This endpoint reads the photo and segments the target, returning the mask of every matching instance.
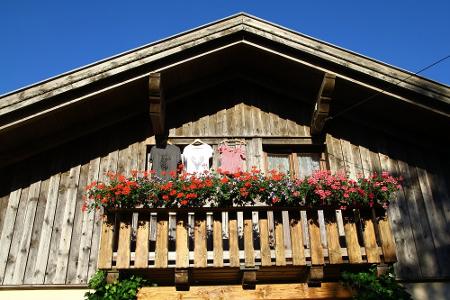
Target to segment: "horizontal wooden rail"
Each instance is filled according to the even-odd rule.
[[[138,269],[197,268],[248,268],[293,266],[320,267],[325,265],[391,263],[396,261],[394,240],[384,211],[376,211],[349,209],[345,211],[335,210],[306,210],[299,208],[247,207],[224,209],[215,208],[163,209],[117,209],[109,211],[103,220],[98,265],[99,269]]]

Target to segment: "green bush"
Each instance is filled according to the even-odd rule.
[[[85,300],[127,300],[136,299],[138,289],[144,284],[145,280],[139,277],[131,276],[130,278],[114,282],[110,284],[106,282],[106,273],[103,271],[97,271],[95,275],[91,279],[88,284],[89,288],[95,290],[95,292],[87,292],[85,295]]]
[[[378,277],[377,274],[377,269],[375,265],[367,272],[352,273],[350,272],[343,272],[342,277],[345,285],[351,288],[354,292],[353,298],[359,300],[407,300],[412,299],[410,295],[395,279],[392,268],[389,271]]]

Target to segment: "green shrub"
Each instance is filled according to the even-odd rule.
[[[137,292],[140,287],[145,283],[144,279],[135,276],[131,276],[130,278],[114,282],[115,283],[106,283],[106,273],[103,271],[97,271],[95,275],[91,279],[88,284],[89,288],[95,290],[93,293],[88,291],[85,295],[85,300],[127,300],[136,299]]]
[[[375,265],[367,272],[359,272],[359,273],[343,272],[342,276],[344,284],[351,288],[354,292],[353,298],[359,300],[405,300],[412,299],[410,295],[395,279],[392,268],[389,271],[378,277],[377,274],[377,269]]]

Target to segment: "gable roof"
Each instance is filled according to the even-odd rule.
[[[302,34],[244,13],[241,13],[218,21],[129,51],[63,74],[4,95],[0,97],[0,116],[36,103],[65,92],[85,86],[148,63],[154,62],[163,58],[202,44],[212,40],[228,36],[237,32],[243,32],[250,33],[328,61],[352,70],[391,84],[397,84],[401,87],[450,105],[450,88],[444,85],[389,65]],[[320,66],[303,61],[301,63],[306,64],[326,72],[335,73]],[[384,92],[401,99],[402,96]],[[346,79],[351,79],[342,74],[336,74]],[[243,38],[242,43],[250,43]],[[382,90],[372,86],[373,90]],[[415,101],[402,97],[406,101]],[[406,78],[405,82],[398,83]]]
[[[165,78],[163,88],[168,104],[224,81],[236,79],[256,84],[264,88],[271,87],[273,91],[290,99],[303,101],[303,105],[313,105],[325,73],[336,75],[336,87],[333,93],[332,109],[340,111],[367,97],[378,93],[377,99],[342,116],[364,124],[395,128],[394,135],[405,135],[405,131],[410,131],[407,139],[427,144],[426,140],[437,143],[441,130],[450,127],[450,87],[383,63],[243,13],[241,13],[207,25],[164,39],[23,88],[0,97],[0,140],[4,141],[0,150],[0,167],[110,125],[148,112],[148,77],[151,72],[160,72]],[[30,149],[29,144],[40,145]]]

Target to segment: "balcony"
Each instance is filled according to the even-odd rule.
[[[254,289],[256,284],[292,282],[300,282],[317,285],[338,280],[342,270],[357,270],[366,268],[373,263],[382,266],[394,263],[396,259],[394,239],[384,210],[377,210],[370,209],[324,210],[278,207],[255,206],[251,207],[222,208],[134,209],[112,209],[105,214],[101,234],[98,268],[105,270],[113,277],[134,274],[145,277],[155,284],[173,286],[180,290],[189,289],[190,285],[209,285],[242,284],[243,289]]]

